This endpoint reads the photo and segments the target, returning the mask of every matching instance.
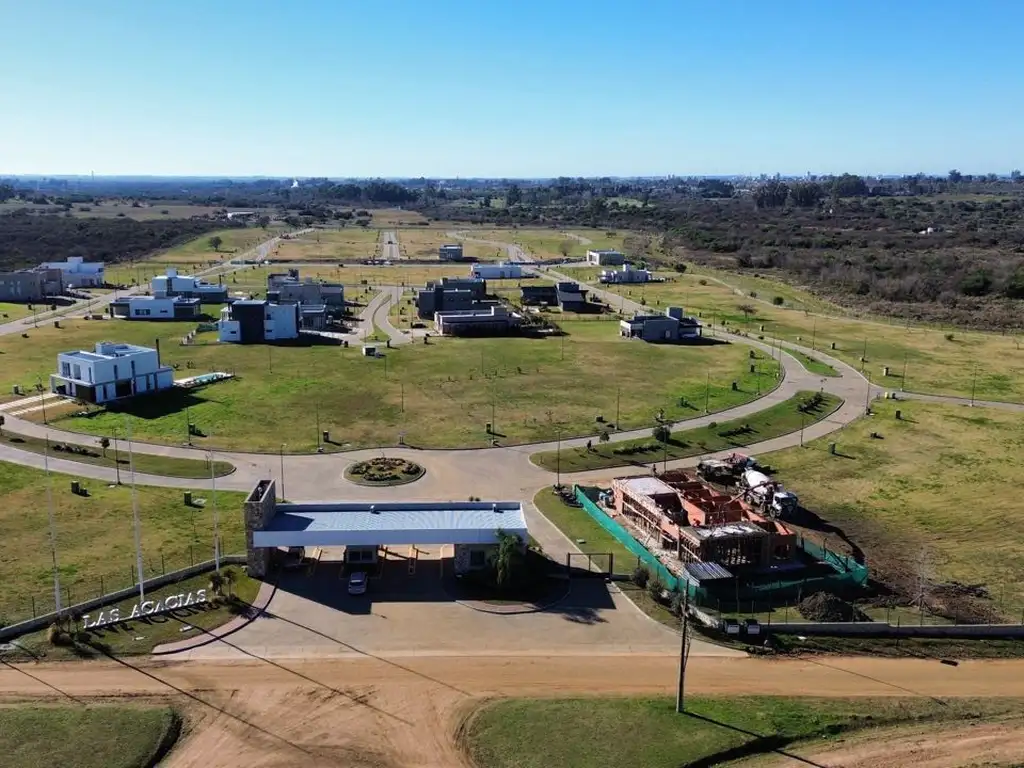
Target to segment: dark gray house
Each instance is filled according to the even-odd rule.
[[[638,338],[648,342],[676,343],[698,339],[702,337],[702,326],[696,318],[685,316],[682,307],[669,307],[664,314],[636,315],[633,319],[620,321],[620,336],[627,338]]]
[[[545,285],[523,286],[521,289],[521,301],[523,305],[529,305],[536,306],[540,305],[553,306],[558,303],[558,288],[554,285],[549,284]]]
[[[556,288],[557,302],[561,310],[581,313],[590,311],[595,306],[587,301],[587,297],[588,289],[582,288],[579,284],[572,282],[559,282]]]
[[[476,308],[486,296],[486,281],[472,278],[444,278],[439,282],[428,282],[425,288],[417,292],[417,313],[421,319],[433,319],[436,312],[462,311]]]

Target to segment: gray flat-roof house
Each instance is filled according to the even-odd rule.
[[[190,298],[199,298],[202,303],[223,303],[227,301],[228,289],[225,285],[208,283],[197,277],[179,275],[175,268],[167,268],[165,275],[154,276],[151,281],[151,289],[153,296],[160,298],[179,296]]]
[[[503,306],[495,304],[485,308],[435,313],[435,326],[438,333],[447,336],[484,336],[505,335],[517,329],[521,323],[521,316],[511,312]]]
[[[535,306],[540,305],[555,306],[558,302],[558,290],[556,285],[550,284],[545,285],[523,286],[521,289],[521,301],[523,305],[531,305]]]
[[[618,266],[624,264],[626,260],[624,253],[615,250],[587,250],[587,263],[596,266]]]
[[[622,265],[620,269],[616,270],[603,270],[600,274],[599,279],[601,283],[612,284],[643,283],[649,282],[652,277],[651,273],[645,269],[635,269],[628,263]]]
[[[648,342],[676,343],[698,339],[702,336],[702,326],[696,318],[685,316],[682,307],[669,307],[664,314],[635,315],[633,319],[620,321],[620,336],[627,338],[638,338]]]
[[[58,372],[50,377],[51,392],[63,396],[97,404],[145,393],[153,393],[173,386],[173,368],[161,364],[159,350],[125,343],[98,342],[93,351],[76,351],[58,354]]]
[[[200,298],[137,296],[130,296],[110,302],[109,309],[110,317],[132,320],[189,320],[198,318],[201,313],[201,302]]]
[[[439,260],[444,261],[462,261],[463,257],[463,248],[461,244],[442,244],[438,250]]]
[[[51,296],[57,296],[63,293],[63,287],[62,272],[58,269],[44,269],[38,268],[33,270],[23,270],[7,272],[0,272],[0,301],[19,303],[24,302],[40,302]]]
[[[444,278],[439,282],[428,282],[426,287],[417,292],[417,311],[419,318],[432,320],[437,312],[467,310],[476,308],[486,296],[486,281],[472,278]]]
[[[341,284],[325,283],[307,278],[303,281],[291,280],[278,281],[273,288],[268,284],[267,299],[275,303],[320,306],[332,308],[344,308],[344,289]]]
[[[558,305],[563,311],[582,312],[587,312],[594,306],[587,301],[588,289],[582,288],[579,284],[572,282],[559,282],[556,288]]]

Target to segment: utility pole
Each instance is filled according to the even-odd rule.
[[[564,361],[564,346],[565,334],[564,330],[561,330],[561,360]]]
[[[268,353],[268,362],[269,372],[273,374],[272,359],[272,345],[267,345]]]
[[[816,316],[813,321],[812,328],[812,351],[815,351],[816,327]]]
[[[976,386],[977,374],[977,363],[975,362],[973,367],[972,384],[970,406],[973,407],[975,403]]]
[[[141,525],[139,517],[137,494],[135,482],[135,475],[130,422],[126,414],[125,418],[129,457],[129,462],[134,531],[134,540],[136,551],[136,565],[139,588],[139,595],[140,603],[145,600],[143,558],[141,548]]]
[[[556,435],[557,444],[556,453],[556,487],[561,488],[560,475],[560,428],[556,428]]]
[[[705,414],[709,414],[709,399],[710,377],[710,372],[708,369],[706,382],[705,401],[705,408],[704,410]]]
[[[615,427],[616,431],[621,431],[620,420],[620,406],[621,386],[617,386],[616,400],[616,404]]]
[[[800,446],[803,447],[804,445],[804,431],[806,414],[805,411],[801,410],[801,419],[800,442]]]
[[[688,585],[684,585],[684,603],[681,620],[681,641],[676,706],[676,712],[682,714],[685,710],[685,676],[690,648],[690,643],[688,635],[688,610],[689,596]]]
[[[905,391],[909,350],[905,350],[903,371],[901,379],[901,385],[900,390]]]
[[[48,460],[48,432],[44,441],[44,469],[46,476],[46,489],[49,523],[49,530],[54,588],[55,609],[59,618],[62,612],[60,582],[57,551],[57,538],[52,489],[52,479],[49,471]]]
[[[401,410],[403,414],[405,412],[404,403],[404,380],[400,381],[401,405]]]
[[[186,405],[185,409],[186,415],[186,444],[190,446],[193,444],[191,439],[192,433],[190,415],[189,407]]]
[[[220,573],[220,551],[219,528],[219,515],[217,503],[216,480],[216,476],[213,451],[209,455],[211,475],[211,489],[213,513],[214,535],[214,552],[215,572]]]

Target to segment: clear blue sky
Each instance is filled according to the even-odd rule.
[[[1019,0],[678,0],[629,2],[598,0],[130,0],[0,0],[0,172],[193,175],[475,176],[624,175],[840,172],[1000,172],[1024,166],[1024,3]]]

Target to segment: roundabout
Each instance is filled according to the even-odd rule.
[[[388,487],[408,484],[417,481],[424,475],[426,470],[420,465],[408,459],[398,458],[377,457],[354,463],[345,470],[345,479],[357,485],[373,487]]]

